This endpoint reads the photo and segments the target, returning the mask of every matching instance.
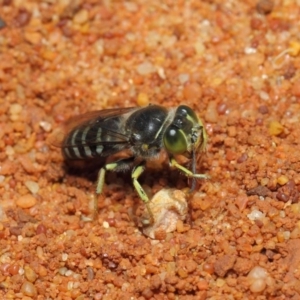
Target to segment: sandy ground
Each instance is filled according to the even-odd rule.
[[[0,5],[0,293],[0,299],[106,299],[215,299],[300,299],[300,160],[299,156],[300,122],[300,0],[218,1],[181,0],[175,1],[52,0],[42,1],[1,0]],[[66,164],[59,148],[49,145],[49,137],[70,118],[97,109],[148,105],[150,103],[171,107],[185,104],[193,108],[205,124],[209,137],[207,151],[199,155],[197,170],[210,176],[208,180],[199,180],[194,194],[186,194],[189,181],[177,171],[169,168],[166,155],[151,164],[140,180],[145,190],[152,195],[163,189],[177,189],[188,205],[171,216],[175,222],[170,230],[161,229],[149,238],[138,218],[143,214],[144,206],[133,189],[129,174],[108,173],[103,193],[99,198],[99,212],[94,221],[89,218],[93,213],[94,193],[97,169],[94,161],[76,166]],[[158,206],[173,211],[163,200]]]

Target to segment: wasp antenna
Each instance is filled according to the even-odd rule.
[[[192,173],[195,174],[196,172],[196,157],[194,145],[193,144],[192,155],[192,165],[191,170],[192,168]],[[193,176],[192,181],[190,192],[193,192],[196,186],[196,178],[194,177]]]

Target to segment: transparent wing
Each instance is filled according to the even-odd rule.
[[[126,108],[117,108],[94,111],[88,112],[84,114],[72,117],[61,126],[53,131],[51,135],[48,140],[51,145],[58,147],[70,147],[76,145],[84,146],[85,145],[99,145],[101,144],[109,146],[110,145],[125,144],[129,142],[125,134],[118,129],[109,126],[109,120],[114,118],[123,116],[124,114],[132,112],[140,108],[136,107],[130,107]],[[66,141],[68,136],[73,132],[77,130],[82,133],[89,125],[91,128],[88,135],[89,137],[85,139],[74,140],[72,144]],[[97,136],[100,127],[106,136],[106,141],[100,140]],[[97,127],[92,125],[97,124]]]
[[[139,109],[140,108],[134,107],[129,107],[127,108],[116,108],[101,110],[92,111],[76,116],[72,117],[64,123],[64,129],[66,134],[67,134],[72,130],[77,127],[81,127],[88,123],[98,120],[102,120],[123,115],[132,111]]]

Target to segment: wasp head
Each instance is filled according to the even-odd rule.
[[[202,122],[191,108],[185,105],[181,105],[176,109],[175,114],[173,120],[166,130],[163,139],[165,147],[168,153],[175,154],[181,154],[194,159],[195,153],[198,149],[201,150],[205,150],[207,141],[207,134],[205,130],[204,126]]]

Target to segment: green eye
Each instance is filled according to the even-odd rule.
[[[187,151],[187,140],[185,134],[180,129],[170,127],[166,132],[163,139],[166,150],[170,153],[175,154],[179,154],[183,153]]]
[[[193,123],[199,123],[198,118],[194,111],[189,107],[185,105],[182,105],[177,108],[177,114],[183,116]]]

